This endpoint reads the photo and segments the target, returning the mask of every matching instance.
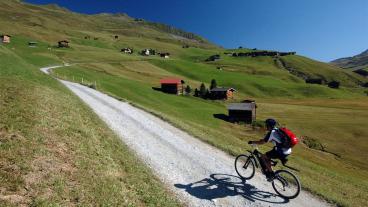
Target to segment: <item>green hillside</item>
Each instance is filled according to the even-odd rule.
[[[265,56],[253,57],[234,57],[224,53],[255,52],[249,49],[227,50],[217,46],[196,35],[163,25],[129,17],[123,14],[85,15],[74,13],[54,5],[36,6],[9,0],[3,0],[0,9],[0,33],[12,35],[10,44],[0,46],[0,88],[1,100],[0,127],[0,152],[1,172],[0,177],[4,184],[6,199],[0,197],[11,205],[13,195],[24,197],[24,204],[69,205],[115,205],[122,202],[132,206],[170,206],[178,204],[159,182],[136,159],[118,139],[88,108],[56,81],[40,72],[39,67],[67,62],[73,66],[54,70],[53,75],[60,78],[85,84],[97,83],[97,89],[138,106],[157,115],[203,140],[233,155],[239,154],[247,149],[246,141],[262,137],[265,131],[238,124],[233,124],[214,118],[214,114],[226,114],[226,103],[252,98],[258,102],[257,116],[258,122],[270,117],[274,117],[300,135],[306,137],[305,141],[294,149],[294,155],[290,163],[301,170],[300,175],[304,187],[314,193],[342,206],[368,206],[366,195],[368,191],[366,159],[368,146],[367,99],[365,89],[360,87],[363,77],[348,71],[344,71],[334,66],[297,55],[274,57]],[[159,86],[159,80],[164,77],[182,77],[194,90],[203,82],[208,86],[213,78],[221,86],[230,86],[238,89],[234,99],[227,101],[211,101],[191,96],[178,96],[168,95],[152,89]],[[339,89],[332,89],[325,85],[306,84],[304,78],[320,78],[327,81],[338,81],[341,85]],[[149,47],[159,52],[168,52],[172,55],[167,60],[156,56],[141,56],[137,52]],[[63,163],[73,166],[73,171],[54,175],[54,168],[50,168],[42,162],[53,166]],[[40,169],[46,170],[44,182],[29,181],[27,177],[35,174]],[[70,48],[56,48],[57,42],[64,39],[70,40]],[[135,53],[130,55],[119,53],[122,47],[132,47]],[[205,61],[209,56],[220,54],[221,60],[211,62]],[[35,48],[27,47],[30,40],[39,42]],[[26,185],[29,190],[25,193],[22,187]],[[51,161],[44,161],[43,157],[50,157]],[[14,172],[19,176],[15,179],[11,176]],[[32,166],[36,162],[41,162],[39,166]]]

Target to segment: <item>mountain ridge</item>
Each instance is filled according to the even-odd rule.
[[[331,64],[340,67],[344,69],[350,69],[354,71],[364,69],[368,69],[368,49],[359,54],[351,57],[347,57],[341,58],[331,61]]]

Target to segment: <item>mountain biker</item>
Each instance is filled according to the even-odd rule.
[[[261,156],[261,163],[260,163],[265,171],[265,175],[266,175],[268,181],[272,181],[274,177],[274,173],[271,166],[271,159],[279,159],[284,165],[287,161],[287,156],[291,154],[292,151],[291,148],[286,148],[282,147],[282,139],[280,135],[277,130],[279,129],[276,127],[277,123],[276,120],[272,119],[267,119],[266,121],[265,119],[265,124],[268,131],[267,135],[262,139],[258,141],[249,141],[248,144],[255,144],[259,145],[264,144],[268,142],[272,142],[274,144],[274,148]]]

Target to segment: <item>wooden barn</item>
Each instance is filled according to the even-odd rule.
[[[148,56],[152,55],[156,55],[156,51],[152,49],[145,49],[141,51],[141,55]]]
[[[69,48],[69,41],[65,40],[60,41],[58,43],[58,47],[61,48]]]
[[[31,47],[37,47],[37,44],[39,43],[35,42],[28,42],[28,46]]]
[[[10,43],[11,39],[11,36],[9,35],[1,35],[0,37],[1,43],[6,44]]]
[[[160,57],[167,59],[170,58],[170,53],[160,53]]]
[[[332,81],[328,83],[328,87],[332,88],[337,89],[340,87],[340,82],[336,81]]]
[[[131,48],[125,48],[121,49],[121,53],[122,52],[126,54],[133,54],[133,49]]]
[[[255,121],[256,119],[256,105],[255,101],[245,101],[242,103],[235,103],[229,104],[227,108],[228,110],[228,117],[230,122],[240,122],[251,123]]]
[[[308,84],[319,84],[320,85],[325,84],[325,81],[323,79],[319,78],[309,78],[304,81]]]
[[[222,100],[226,99],[233,98],[233,94],[236,90],[233,88],[227,88],[221,87],[223,88],[214,88],[210,90],[210,98],[216,100]]]
[[[184,86],[183,88],[184,81],[182,79],[176,78],[165,78],[160,80],[161,87],[161,91],[166,93],[175,94],[179,95],[183,93]]]

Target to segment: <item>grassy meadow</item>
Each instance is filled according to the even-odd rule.
[[[225,50],[202,39],[178,38],[177,34],[168,33],[163,26],[137,21],[124,15],[84,15],[71,12],[53,5],[40,7],[8,0],[4,0],[0,13],[1,32],[12,33],[12,42],[8,45],[0,45],[0,177],[3,184],[0,188],[0,200],[9,206],[28,205],[76,205],[173,206],[180,205],[171,194],[134,155],[84,104],[57,81],[39,71],[39,67],[69,63],[73,66],[53,70],[53,77],[86,84],[96,83],[97,89],[157,115],[198,138],[233,155],[241,153],[248,149],[247,141],[261,138],[265,133],[262,129],[240,124],[234,124],[215,118],[215,114],[227,114],[226,104],[246,99],[255,99],[257,103],[257,122],[273,117],[304,138],[304,143],[295,147],[289,164],[301,170],[299,174],[304,188],[340,206],[368,206],[366,195],[368,191],[368,169],[364,163],[368,147],[368,99],[364,89],[359,86],[365,79],[351,72],[298,55],[281,57],[287,66],[310,76],[340,81],[341,89],[331,89],[324,85],[306,85],[303,79],[290,73],[271,57],[233,57],[223,54],[227,52],[251,51],[249,49]],[[193,89],[199,87],[202,82],[208,86],[213,78],[221,86],[230,86],[238,89],[234,99],[226,101],[211,101],[189,96],[178,96],[165,94],[151,87],[159,87],[159,80],[164,77],[182,77]],[[136,53],[145,48],[151,48],[172,54],[170,59],[163,59],[156,56],[143,57]],[[57,40],[70,39],[70,48],[55,48]],[[119,52],[122,47],[134,47],[134,55],[125,55]],[[204,62],[208,57],[220,53],[221,60],[213,62]],[[30,41],[38,41],[37,48],[31,48],[26,44]],[[260,149],[265,150],[271,149],[269,145]],[[119,35],[119,39],[113,39],[114,35]],[[190,48],[181,48],[187,44]]]
[[[246,90],[239,89],[235,99],[227,102],[239,100],[249,97],[257,99],[258,105],[257,114],[260,121],[268,117],[275,117],[283,124],[294,130],[297,134],[305,137],[312,148],[302,144],[295,148],[293,156],[290,163],[301,170],[300,176],[304,187],[317,194],[333,202],[346,206],[363,205],[366,201],[364,196],[368,186],[364,159],[367,155],[367,125],[364,120],[368,119],[367,98],[357,93],[353,93],[348,89],[336,90],[321,86],[310,86],[290,80],[291,84],[290,88],[317,88],[315,93],[319,92],[318,88],[323,88],[320,94],[306,93],[307,89],[299,91],[295,90],[293,98],[276,95],[274,90],[268,98],[267,93],[260,90],[259,97],[252,93],[248,95]],[[248,140],[259,139],[265,133],[261,130],[254,130],[249,126],[233,124],[214,118],[214,114],[226,114],[226,102],[205,100],[191,96],[178,96],[168,95],[152,89],[152,87],[158,87],[159,78],[177,76],[185,79],[187,83],[193,87],[199,87],[201,79],[208,84],[213,76],[218,81],[227,79],[241,82],[243,76],[229,72],[229,77],[216,75],[217,71],[209,66],[198,63],[188,64],[192,65],[198,64],[197,67],[187,67],[193,70],[180,70],[182,61],[159,60],[155,59],[149,60],[144,59],[140,61],[123,60],[119,63],[79,64],[69,67],[54,70],[54,75],[70,80],[79,82],[83,79],[85,83],[97,81],[97,89],[141,107],[185,130],[202,140],[211,144],[233,155],[243,152],[248,148],[246,144]],[[215,71],[205,79],[203,70],[207,69]],[[245,76],[244,80],[248,80],[252,84],[257,82]],[[340,190],[335,189],[336,184],[341,186]],[[327,94],[332,97],[322,99]],[[280,81],[275,79],[276,85]],[[262,149],[269,149],[269,146]],[[174,67],[166,66],[170,64]],[[248,86],[244,84],[244,89]]]

